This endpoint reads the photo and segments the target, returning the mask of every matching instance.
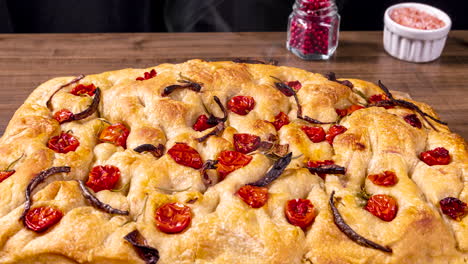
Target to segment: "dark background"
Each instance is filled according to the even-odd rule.
[[[164,32],[229,31],[286,31],[287,18],[291,11],[294,0],[32,0],[28,1],[14,0],[0,0],[0,33],[52,33],[105,32]],[[383,30],[383,15],[386,8],[390,5],[406,1],[388,0],[337,0],[342,17],[341,30]],[[453,24],[452,29],[468,29],[468,0],[420,0],[416,2],[429,4],[444,10],[452,19]]]

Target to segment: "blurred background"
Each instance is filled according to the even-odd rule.
[[[79,33],[102,32],[182,32],[245,31],[286,31],[287,18],[291,11],[294,0],[28,0],[23,1],[13,0],[0,0],[0,33]],[[386,0],[336,0],[342,17],[341,30],[382,30],[383,26],[382,16],[387,6],[406,1]],[[418,0],[417,2],[426,3],[439,8],[446,12],[453,20],[452,29],[468,29],[468,0]]]

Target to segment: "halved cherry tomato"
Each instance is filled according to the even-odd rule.
[[[313,160],[309,161],[308,160],[307,167],[316,168],[320,167],[321,166],[327,165],[331,165],[335,164],[333,160],[315,161],[311,161]],[[322,178],[322,179],[326,179],[325,178],[327,174],[323,173],[318,173],[318,176]]]
[[[326,137],[326,134],[323,128],[321,127],[317,127],[303,126],[301,129],[303,130],[312,142],[317,143],[324,141]]]
[[[190,207],[184,205],[180,203],[167,203],[157,209],[155,213],[155,219],[157,228],[162,232],[170,234],[179,233],[185,230],[189,226],[191,222],[192,214]]]
[[[420,154],[420,159],[428,165],[430,166],[437,165],[446,165],[450,163],[451,159],[450,155],[448,150],[442,147],[439,147],[432,150],[425,151]]]
[[[300,90],[302,86],[302,84],[298,81],[292,81],[288,82],[284,82],[284,84],[290,87],[293,91],[286,87],[281,86],[277,85],[282,83],[277,83],[275,84],[279,91],[283,93],[285,96],[290,97],[294,95],[294,92],[296,92]]]
[[[404,115],[404,120],[409,124],[414,127],[418,128],[422,128],[422,124],[418,117],[417,118],[416,114],[410,114],[405,116]]]
[[[79,84],[72,89],[70,93],[74,95],[79,96],[87,94],[87,95],[92,96],[95,94],[96,90],[96,88],[94,84],[85,85],[81,84]]]
[[[233,138],[235,150],[244,154],[246,154],[256,150],[260,145],[261,140],[259,136],[243,133],[241,134],[234,134]]]
[[[61,132],[61,134],[53,137],[48,141],[47,146],[51,149],[58,153],[67,153],[71,151],[75,151],[78,147],[80,144],[78,140],[71,134],[63,132]]]
[[[288,116],[285,113],[281,112],[279,114],[275,116],[275,120],[272,122],[271,122],[277,131],[281,129],[281,127],[290,123]]]
[[[70,111],[67,109],[61,109],[54,114],[53,118],[59,122],[59,124],[60,124],[73,120],[74,114]]]
[[[388,97],[384,94],[377,94],[370,96],[368,100],[370,104],[371,103],[376,103],[382,101],[388,100]]]
[[[363,109],[364,107],[360,105],[351,105],[351,106],[345,109],[336,109],[336,113],[341,117],[343,117],[349,115],[354,112],[360,109]]]
[[[208,121],[208,117],[204,114],[199,116],[193,126],[193,129],[196,131],[203,131],[209,128],[211,128],[215,126],[214,124],[210,124],[206,121]]]
[[[119,168],[115,166],[110,165],[100,166],[100,165],[92,168],[88,176],[89,176],[88,181],[87,179],[86,185],[90,188],[95,192],[98,192],[102,190],[110,190],[114,188],[119,180],[121,175]]]
[[[330,127],[328,131],[326,136],[326,140],[332,145],[335,137],[340,134],[344,133],[347,129],[346,127],[339,125],[332,125],[334,126]]]
[[[222,180],[230,173],[249,164],[252,159],[252,156],[246,155],[236,151],[222,151],[218,156],[217,160],[219,161],[217,165],[217,171],[220,177],[220,180]]]
[[[378,195],[372,195],[364,208],[366,210],[382,220],[388,222],[393,220],[396,216],[398,209],[398,205],[396,200],[392,197],[388,195],[380,194]]]
[[[126,126],[120,123],[116,123],[107,127],[100,133],[99,138],[100,141],[103,142],[111,143],[117,146],[121,146],[126,149],[126,142],[129,135],[130,131]]]
[[[239,115],[247,115],[254,108],[256,103],[253,97],[249,96],[236,96],[230,99],[227,104],[227,108],[231,111]]]
[[[347,109],[335,109],[336,112],[339,117],[343,117],[347,115],[348,113]]]
[[[393,186],[398,182],[398,178],[395,173],[396,172],[390,171],[384,171],[383,173],[377,174],[368,175],[369,180],[375,184],[381,186],[386,186],[384,187]]]
[[[244,202],[252,208],[259,208],[266,204],[266,203],[268,199],[268,189],[265,187],[260,187],[249,185],[245,185],[240,188],[236,193]]]
[[[460,221],[468,212],[468,208],[466,203],[454,197],[447,197],[439,201],[442,212],[447,215],[453,219],[457,221]]]
[[[285,208],[285,214],[288,221],[290,223],[293,225],[298,226],[304,229],[311,225],[314,220],[316,216],[315,210],[313,205],[310,200],[306,199],[294,199],[288,201]]]
[[[296,80],[297,81],[292,81],[284,83],[287,85],[293,89],[294,89],[296,93],[297,92],[302,88],[302,85],[300,81]]]
[[[374,104],[379,102],[389,100],[389,98],[384,94],[375,94],[375,95],[370,96],[368,100],[370,104]],[[384,106],[385,110],[386,109],[394,108],[393,104],[391,102],[390,105]]]
[[[347,110],[348,112],[348,116],[349,115],[354,112],[361,109],[363,109],[366,107],[359,105],[354,105],[350,106]]]
[[[5,171],[0,171],[0,183],[7,179],[8,178],[16,172],[15,170],[3,170]]]
[[[27,228],[35,232],[43,232],[60,221],[64,214],[59,210],[51,207],[43,206],[45,207],[37,207],[29,210],[25,217],[25,223]]]
[[[138,77],[135,79],[140,81],[147,80],[153,78],[157,76],[157,71],[156,73],[155,69],[153,69],[149,72],[145,72],[143,77]]]
[[[200,169],[203,165],[202,159],[200,155],[196,150],[185,143],[177,143],[170,149],[169,149],[167,153],[173,158],[175,162],[181,165],[189,167],[196,169]]]

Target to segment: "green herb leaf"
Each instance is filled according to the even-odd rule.
[[[4,170],[6,171],[10,170],[15,164],[25,156],[24,152],[21,156],[9,164],[7,168]]]
[[[129,185],[131,183],[128,183],[126,184],[119,189],[113,189],[109,191],[113,192],[121,192],[126,189]]]

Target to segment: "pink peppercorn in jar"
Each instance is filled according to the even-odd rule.
[[[287,47],[292,53],[305,60],[325,60],[330,58],[336,50],[338,43],[338,39],[340,20],[335,0],[296,0],[293,6],[293,10],[289,18],[288,28]]]

